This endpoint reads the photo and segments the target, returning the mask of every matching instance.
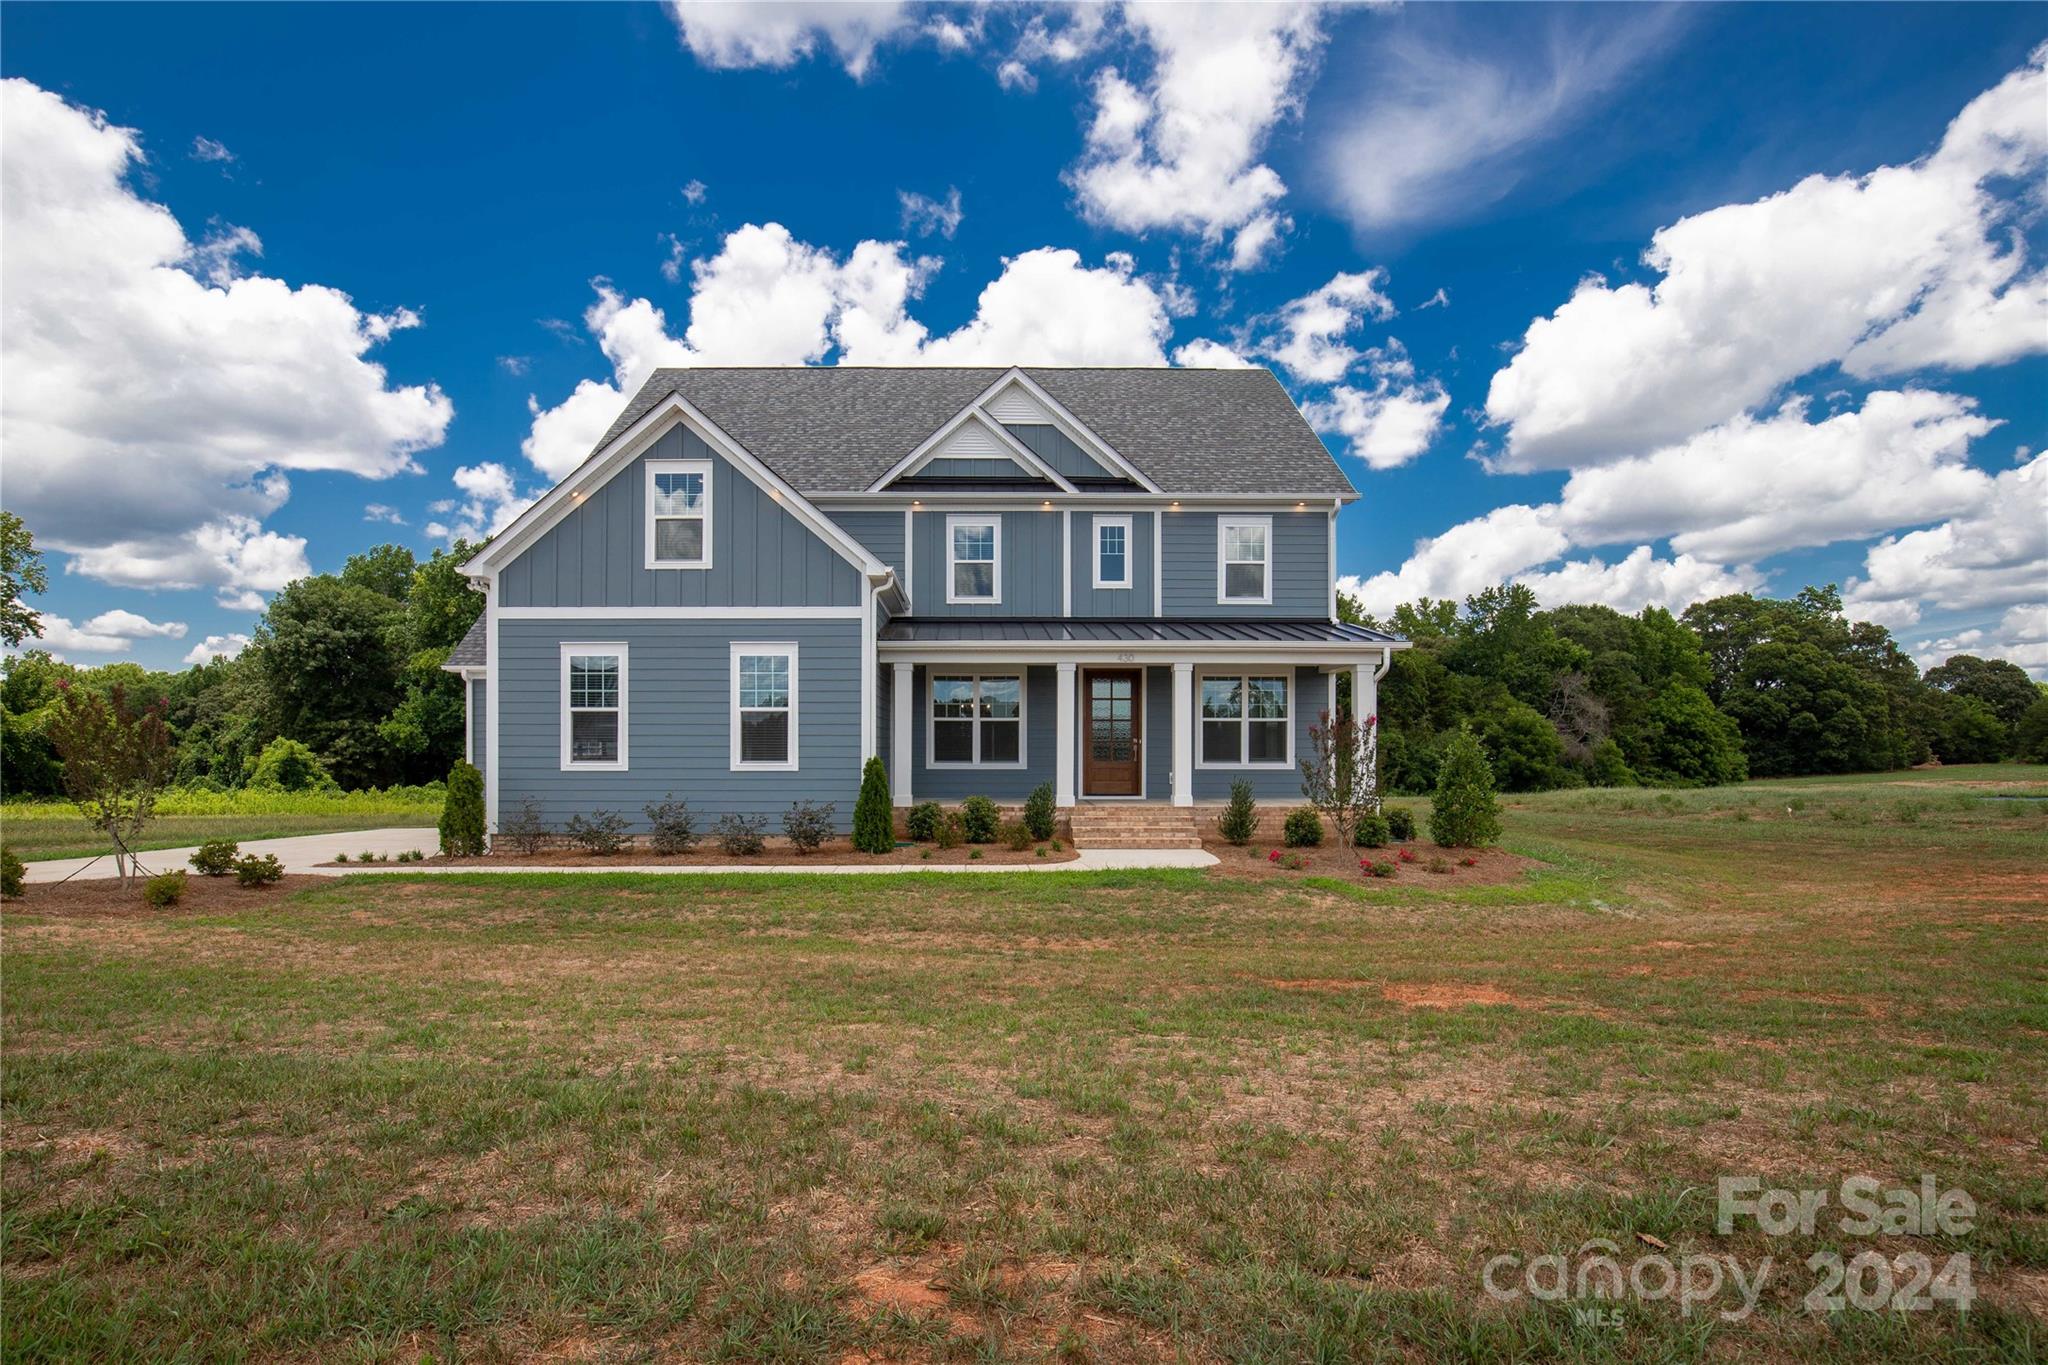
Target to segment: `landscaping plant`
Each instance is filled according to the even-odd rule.
[[[933,837],[938,846],[943,849],[958,848],[965,840],[964,826],[960,814],[955,812],[945,812],[937,824]]]
[[[999,829],[998,835],[1000,842],[1013,851],[1021,852],[1030,847],[1033,841],[1033,833],[1029,826],[1021,821],[1009,821],[1002,824]]]
[[[895,843],[894,820],[886,766],[878,756],[866,761],[853,815],[852,842],[858,851],[874,855],[886,854],[892,851]]]
[[[453,767],[447,780],[445,800],[438,827],[441,853],[451,857],[479,857],[486,852],[484,796],[482,773],[467,761],[458,761]]]
[[[700,838],[695,829],[695,818],[686,801],[676,801],[671,792],[663,802],[645,806],[643,810],[650,823],[650,846],[655,854],[670,855],[689,853]]]
[[[1258,809],[1250,780],[1240,778],[1232,782],[1229,800],[1218,821],[1218,829],[1223,838],[1234,845],[1242,846],[1248,844],[1256,835],[1258,824]]]
[[[135,872],[131,848],[152,817],[158,796],[170,782],[175,768],[165,701],[131,708],[124,684],[115,683],[107,696],[65,683],[60,700],[47,724],[47,733],[63,763],[65,789],[88,824],[111,839],[119,882],[125,889]]]
[[[962,803],[960,817],[966,841],[973,844],[984,844],[994,841],[1000,821],[1000,810],[992,800],[984,796],[971,796]]]
[[[587,817],[580,814],[571,816],[564,828],[565,835],[584,852],[599,856],[612,856],[623,850],[629,842],[629,824],[620,812],[600,809],[594,811]]]
[[[238,842],[230,840],[214,840],[201,845],[188,861],[191,867],[205,876],[216,877],[225,876],[234,871],[240,852]]]
[[[1312,806],[1302,806],[1291,810],[1286,817],[1283,829],[1283,843],[1290,848],[1313,847],[1321,846],[1324,834],[1321,814]]]
[[[743,815],[728,813],[721,816],[714,829],[714,836],[722,852],[729,856],[758,856],[765,848],[766,817],[761,815]]]
[[[1353,844],[1357,847],[1378,848],[1386,846],[1390,837],[1389,823],[1383,814],[1368,813],[1359,818],[1354,831]]]
[[[239,885],[246,887],[256,887],[280,881],[284,874],[284,869],[275,854],[256,855],[251,854],[240,857],[233,866]]]
[[[523,856],[530,856],[540,851],[553,835],[542,819],[540,806],[533,797],[523,799],[519,808],[511,818],[501,823],[497,841]]]
[[[1448,742],[1440,769],[1430,820],[1431,837],[1442,847],[1470,847],[1496,842],[1501,832],[1500,809],[1492,770],[1476,739],[1469,730],[1461,729]]]
[[[165,908],[176,904],[183,896],[187,888],[187,873],[181,869],[174,869],[149,878],[144,884],[144,900],[152,907]]]
[[[923,842],[936,840],[945,818],[945,813],[939,803],[931,801],[914,804],[906,815],[906,835],[913,840]]]
[[[25,885],[25,862],[11,849],[0,849],[0,894],[10,898],[22,896]]]
[[[808,854],[817,850],[833,833],[836,803],[817,803],[806,801],[793,802],[783,817],[784,835],[798,854]]]
[[[1052,838],[1056,831],[1056,799],[1053,784],[1046,782],[1034,787],[1027,797],[1023,809],[1023,821],[1032,839],[1043,840]]]
[[[1386,820],[1390,836],[1394,840],[1404,842],[1413,840],[1416,836],[1416,821],[1412,809],[1404,806],[1387,806],[1382,813]]]
[[[1342,844],[1350,844],[1357,820],[1378,808],[1374,742],[1376,717],[1355,718],[1348,710],[1333,716],[1326,710],[1310,729],[1311,755],[1300,760],[1303,795],[1313,807],[1330,820]]]

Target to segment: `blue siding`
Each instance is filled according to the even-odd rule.
[[[644,806],[673,793],[709,818],[728,811],[770,815],[770,833],[780,833],[779,816],[797,798],[836,802],[838,826],[849,829],[859,778],[861,624],[857,620],[733,622],[729,621],[577,619],[573,620],[500,620],[498,674],[491,682],[500,689],[499,819],[507,819],[531,796],[551,826],[600,808],[622,812],[637,830],[645,830]],[[798,771],[733,773],[729,768],[730,649],[733,640],[798,643]],[[560,765],[560,644],[567,641],[627,644],[627,771],[562,771]]]
[[[859,605],[861,588],[858,570],[777,503],[765,489],[713,453],[695,434],[678,425],[663,436],[647,454],[624,468],[506,566],[500,580],[503,606],[754,606]],[[711,570],[645,568],[645,459],[708,459],[714,462]]]
[[[1326,511],[1272,512],[1272,605],[1225,605],[1217,602],[1217,514],[1212,512],[1169,511],[1164,514],[1164,615],[1168,617],[1306,617],[1329,619],[1328,519]]]
[[[1148,801],[1163,803],[1171,800],[1174,718],[1172,700],[1172,670],[1170,666],[1154,666],[1146,669],[1145,710],[1143,717],[1145,754],[1145,796]]]
[[[1123,477],[1115,471],[1103,467],[1056,427],[1043,424],[1006,424],[1005,429],[1044,463],[1067,478],[1092,478]]]
[[[1241,778],[1249,779],[1259,800],[1298,803],[1303,799],[1298,765],[1287,768],[1205,768],[1200,765],[1199,734],[1194,735],[1196,766],[1191,781],[1193,798],[1198,802],[1227,800],[1232,783]],[[1296,764],[1310,752],[1309,730],[1319,722],[1321,712],[1328,707],[1328,676],[1313,667],[1295,668],[1294,695],[1291,699]],[[1196,706],[1199,710],[1199,670],[1195,690]]]
[[[941,676],[977,673],[985,675],[1022,674],[1025,678],[1024,723],[1024,767],[926,768],[928,731],[926,720],[930,707],[929,669],[921,665],[912,672],[914,685],[911,787],[914,799],[954,802],[979,794],[1007,804],[1021,802],[1037,784],[1054,781],[1056,757],[1056,707],[1057,671],[1053,666],[979,664],[936,667]]]
[[[467,760],[480,770],[487,772],[488,708],[488,680],[482,677],[469,680],[466,700],[470,753]]]
[[[1073,511],[1072,568],[1072,614],[1076,617],[1149,617],[1154,615],[1153,558],[1154,512],[1140,509],[1126,514],[1094,513],[1084,510]],[[1132,588],[1095,590],[1095,518],[1128,515],[1131,525],[1130,553]]]
[[[932,459],[910,476],[914,478],[966,478],[1039,479],[1039,475],[1006,458],[972,458],[943,457]]]
[[[838,510],[828,514],[834,523],[858,541],[881,561],[896,570],[899,582],[905,579],[904,538],[904,517],[902,508],[890,508],[885,510]]]
[[[1057,510],[1012,510],[998,513],[1002,520],[1002,601],[999,605],[975,604],[947,605],[947,568],[946,515],[973,514],[975,508],[918,509],[914,516],[914,563],[915,585],[913,614],[919,617],[952,616],[1007,616],[1056,617],[1062,614],[1061,551],[1061,513]]]

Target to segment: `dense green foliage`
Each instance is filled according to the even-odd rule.
[[[914,804],[906,815],[906,834],[910,839],[921,842],[936,840],[945,817],[945,812],[938,802],[926,801]]]
[[[0,641],[11,647],[19,645],[24,639],[41,634],[41,617],[21,600],[25,594],[47,592],[47,569],[29,531],[19,516],[12,512],[0,510]]]
[[[1850,621],[1834,587],[1810,588],[1785,601],[1740,593],[1696,604],[1679,617],[1654,607],[1632,616],[1595,604],[1543,609],[1527,587],[1503,584],[1458,603],[1428,599],[1401,606],[1383,621],[1365,617],[1347,597],[1339,601],[1344,618],[1405,634],[1414,646],[1398,654],[1378,690],[1381,786],[1390,791],[1427,792],[1436,785],[1446,746],[1460,726],[1471,727],[1502,790],[1523,791],[1572,786],[1708,786],[1753,777],[1886,770],[1938,758],[1945,762],[1993,761],[2022,754],[2022,722],[2042,690],[2013,664],[1958,655],[1923,676],[1882,626]]]
[[[1023,806],[1022,820],[1032,839],[1043,840],[1051,839],[1056,831],[1056,795],[1053,785],[1048,782],[1037,785],[1029,794]]]
[[[144,885],[144,897],[147,904],[159,908],[165,908],[175,905],[183,898],[188,886],[187,873],[181,869],[174,869],[149,878]]]
[[[1444,847],[1474,847],[1498,841],[1501,830],[1500,809],[1494,775],[1480,744],[1468,729],[1459,729],[1446,744],[1433,799],[1430,820],[1431,838]]]
[[[895,840],[894,825],[887,769],[878,755],[866,761],[853,815],[852,842],[858,851],[878,855],[892,852]]]
[[[1324,833],[1321,813],[1313,806],[1302,806],[1290,810],[1283,824],[1283,843],[1292,848],[1320,846]]]
[[[1356,847],[1371,848],[1385,847],[1390,842],[1391,832],[1385,814],[1371,813],[1361,817],[1355,826],[1353,842]]]
[[[990,798],[978,795],[968,797],[962,804],[960,812],[964,835],[968,843],[985,844],[994,841],[1000,822],[1000,810]]]
[[[444,804],[438,826],[441,852],[452,857],[481,856],[486,850],[486,828],[483,780],[480,770],[465,761],[458,761],[450,771]]]
[[[25,884],[25,863],[12,849],[0,848],[0,894],[10,898],[22,895]]]
[[[202,844],[188,860],[191,866],[203,875],[214,877],[225,876],[233,871],[241,854],[238,843],[231,840],[213,840]]]
[[[1256,834],[1258,822],[1258,811],[1252,785],[1248,780],[1238,779],[1232,783],[1229,800],[1218,822],[1219,831],[1226,840],[1238,846],[1248,844]]]

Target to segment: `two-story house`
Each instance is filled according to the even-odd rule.
[[[834,800],[846,825],[867,757],[883,756],[897,805],[983,794],[1009,804],[1051,781],[1060,804],[1130,801],[1184,806],[1221,800],[1240,777],[1276,801],[1299,796],[1298,761],[1343,672],[1368,714],[1397,638],[1336,620],[1335,531],[1338,508],[1359,495],[1267,370],[1017,368],[711,368],[661,370],[635,395],[590,457],[495,539],[467,568],[489,597],[486,612],[446,665],[467,679],[469,757],[484,771],[491,826],[531,798],[552,824],[601,807],[631,816],[671,793],[707,813],[780,811],[795,799]]]

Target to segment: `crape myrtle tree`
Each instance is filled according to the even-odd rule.
[[[120,883],[126,888],[134,872],[132,847],[152,817],[157,798],[173,777],[174,763],[164,701],[131,705],[127,687],[117,682],[105,696],[84,687],[66,683],[49,725],[49,734],[62,761],[65,789],[88,824],[110,838]]]

